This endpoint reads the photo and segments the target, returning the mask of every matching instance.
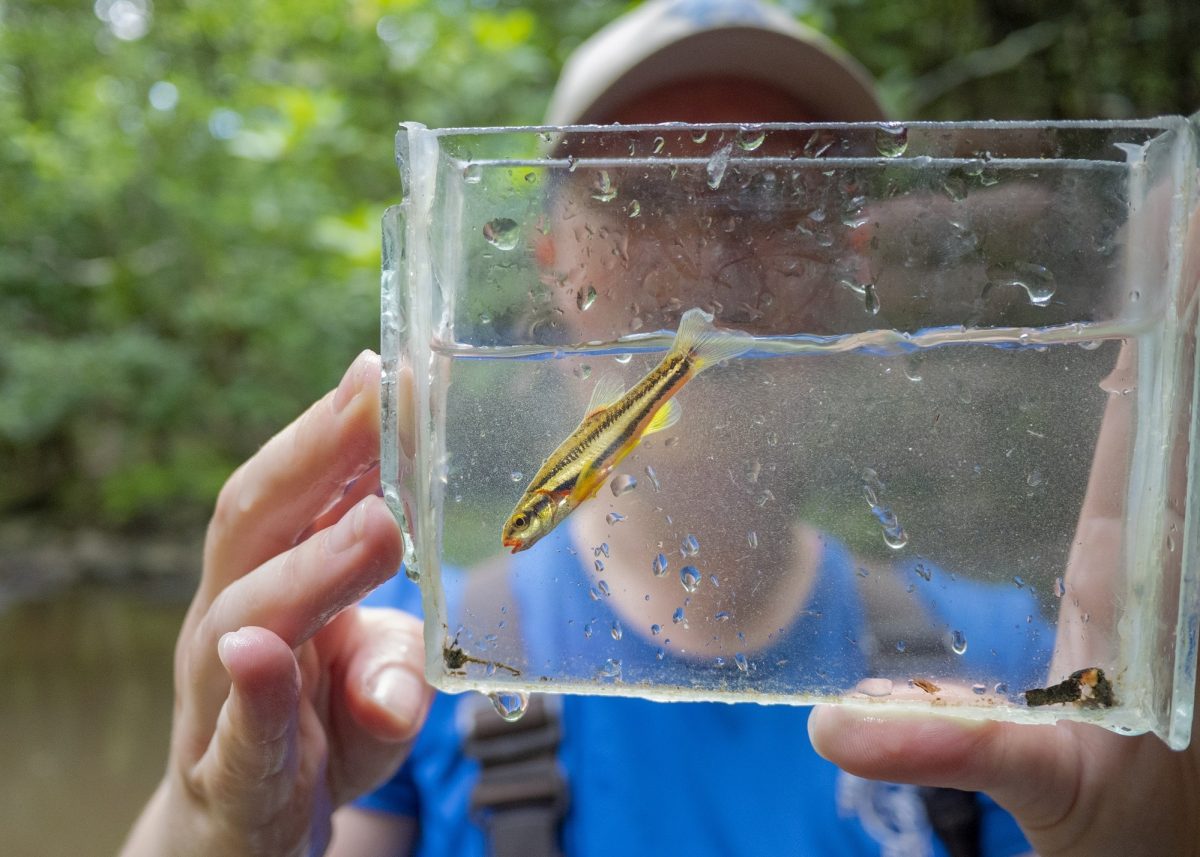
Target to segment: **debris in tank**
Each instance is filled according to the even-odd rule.
[[[443,660],[446,667],[450,671],[460,675],[465,673],[464,667],[468,663],[473,663],[496,669],[502,669],[517,677],[521,674],[519,670],[501,662],[477,658],[466,653],[458,643],[457,635],[453,641],[443,646]]]
[[[941,689],[938,685],[928,679],[915,678],[910,680],[913,685],[930,694],[934,694],[940,691]]]
[[[1115,703],[1112,685],[1101,668],[1091,667],[1076,671],[1061,683],[1044,688],[1027,690],[1023,692],[1028,706],[1033,707],[1063,703],[1075,703],[1082,707],[1094,708],[1099,707],[1112,707]]]

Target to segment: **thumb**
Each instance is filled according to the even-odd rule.
[[[817,706],[809,720],[809,735],[816,752],[849,773],[870,779],[985,792],[1011,813],[1029,836],[1041,832],[1053,839],[1075,835],[1067,829],[1080,794],[1082,768],[1072,731],[1046,725],[1023,725],[942,716],[899,713],[867,714],[843,707]]]
[[[233,820],[257,828],[282,808],[292,793],[298,762],[297,734],[301,676],[294,653],[280,637],[262,627],[245,627],[222,636],[218,644],[218,655],[233,685],[218,717],[215,734],[196,769],[212,799]]]

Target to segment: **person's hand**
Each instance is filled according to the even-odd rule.
[[[309,855],[322,853],[328,845],[332,810],[380,783],[398,766],[425,717],[432,694],[422,677],[423,647],[420,622],[403,613],[354,607],[363,595],[395,573],[404,552],[397,524],[378,495],[380,359],[369,352],[359,355],[339,386],[273,439],[231,476],[221,493],[206,538],[202,579],[178,640],[175,661],[175,713],[167,774],[126,845],[125,854]]]
[[[1181,857],[1200,854],[1200,747],[1194,739],[1188,750],[1175,753],[1154,736],[1124,737],[1090,725],[1070,722],[1038,726],[898,714],[868,715],[823,705],[814,711],[808,727],[816,751],[848,772],[866,778],[985,792],[1013,814],[1040,857],[1166,855]]]

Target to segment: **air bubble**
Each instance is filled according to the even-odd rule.
[[[657,636],[660,635],[662,630],[661,625],[657,624],[653,624],[649,627],[653,636]]]
[[[625,516],[615,511],[613,512],[609,512],[606,516],[606,523],[610,525],[614,525],[625,520]]]
[[[659,553],[652,562],[652,572],[657,577],[661,577],[665,575],[668,569],[668,559],[664,554]]]
[[[607,170],[599,170],[593,186],[592,198],[601,202],[608,202],[617,197],[617,190]]]
[[[965,634],[960,630],[956,629],[952,631],[950,641],[952,651],[958,655],[964,655],[967,649],[967,640]]]
[[[737,145],[744,151],[750,152],[759,148],[765,140],[766,132],[760,129],[743,129],[736,137]]]
[[[524,477],[522,471],[512,471],[510,474],[511,481],[518,483],[522,481]]]
[[[614,356],[614,360],[621,365],[625,365],[631,362],[633,356],[632,353],[625,353]]]
[[[623,635],[623,631],[620,621],[614,620],[610,629],[610,634],[614,640],[621,640]]]
[[[628,474],[619,474],[613,478],[610,484],[610,488],[614,496],[618,497],[628,493],[636,489],[637,485],[636,478]]]
[[[639,202],[635,199],[630,201],[627,211],[628,211],[628,218],[638,218],[641,212],[641,207]]]
[[[904,154],[908,143],[908,132],[906,127],[898,123],[884,123],[877,128],[875,136],[875,145],[880,155],[886,158],[896,158]]]
[[[701,576],[698,570],[693,566],[688,565],[681,568],[680,573],[680,579],[683,589],[689,593],[694,593],[700,585],[701,580]]]
[[[601,594],[606,597],[611,597],[611,589],[608,583],[603,579],[598,581],[597,586]]]
[[[693,556],[699,553],[700,547],[698,540],[694,535],[688,534],[681,543],[680,552],[683,556]]]
[[[597,294],[596,289],[592,286],[588,286],[586,290],[580,289],[576,298],[577,307],[581,312],[589,309],[595,302],[597,298]]]
[[[740,672],[746,673],[749,671],[750,665],[746,657],[743,653],[739,652],[734,655],[735,663]]]
[[[685,612],[683,607],[677,607],[672,616],[672,623],[677,624],[684,623],[686,626],[686,621]]]
[[[893,690],[893,683],[890,679],[882,678],[867,678],[860,681],[856,686],[856,691],[870,697],[878,698],[887,696],[891,694]]]
[[[715,621],[720,623],[728,621],[731,617],[731,614],[727,611],[722,610],[717,612],[714,616]]]
[[[600,671],[600,675],[605,678],[614,679],[620,678],[622,671],[622,662],[618,659],[607,659]]]
[[[647,464],[645,468],[645,473],[647,477],[656,491],[661,491],[661,485],[654,468]]]
[[[756,549],[758,545],[758,537],[756,531],[751,530],[747,532],[746,536],[748,545],[752,549]]]
[[[982,695],[986,694],[987,690],[986,685],[978,683],[972,684],[972,692],[977,695]]]
[[[492,245],[503,251],[509,251],[515,248],[519,240],[520,234],[518,223],[508,218],[496,218],[485,224],[482,231],[484,238]]]
[[[711,156],[707,164],[706,169],[708,178],[707,183],[710,188],[715,190],[719,188],[727,169],[732,149],[731,145],[727,144]]]
[[[1056,597],[1061,598],[1065,595],[1065,585],[1062,577],[1056,577],[1054,581],[1054,593]]]
[[[519,693],[490,693],[488,696],[494,708],[501,718],[510,723],[520,719],[525,713],[528,707],[528,694]]]

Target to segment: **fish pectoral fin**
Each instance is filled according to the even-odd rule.
[[[611,374],[605,374],[598,378],[594,386],[585,414],[585,418],[615,403],[625,392],[624,384],[618,376]]]
[[[593,498],[597,493],[607,477],[607,470],[598,470],[590,466],[584,468],[580,473],[575,483],[574,494],[578,497],[580,502]]]
[[[548,497],[555,505],[560,505],[567,500],[571,492],[567,489],[554,491],[545,489],[537,489],[535,493]]]
[[[643,437],[669,428],[675,425],[681,417],[683,407],[674,399],[670,399],[657,411],[643,433]]]

